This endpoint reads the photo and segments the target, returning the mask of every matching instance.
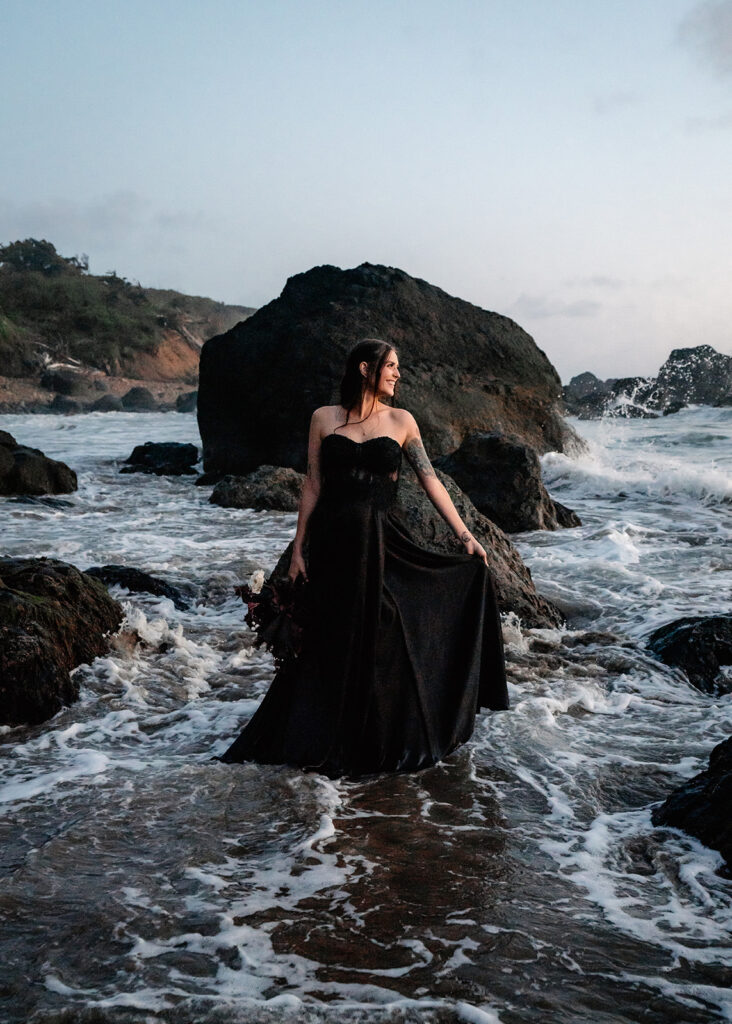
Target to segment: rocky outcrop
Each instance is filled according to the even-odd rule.
[[[115,564],[108,564],[103,566],[96,566],[85,570],[85,574],[100,580],[108,586],[113,585],[118,585],[132,592],[143,592],[165,597],[171,600],[177,609],[185,610],[189,607],[190,602],[180,589],[167,582],[144,571],[136,568]]]
[[[729,811],[732,806],[732,736],[713,748],[710,756],[708,769],[676,788],[663,803],[652,811],[652,821],[655,826],[668,826],[680,829],[698,839],[707,846],[720,852],[726,861],[728,873],[732,870],[732,816]]]
[[[732,357],[718,352],[708,344],[694,347],[673,350],[656,377],[643,377],[613,378],[602,381],[589,372],[574,376],[563,389],[564,406],[568,414],[584,419],[614,416],[633,418],[654,418],[661,414],[670,415],[690,404],[732,405]]]
[[[732,615],[680,618],[657,629],[648,636],[647,643],[652,654],[667,665],[679,667],[684,671],[693,685],[704,692],[714,695],[719,695],[732,692],[732,671],[724,671],[732,666]]]
[[[142,445],[136,446],[130,456],[125,460],[126,464],[120,469],[120,473],[142,473],[159,475],[189,475],[197,473],[194,467],[198,460],[198,449],[194,444],[175,442],[147,442]]]
[[[496,434],[475,432],[468,435],[456,451],[436,461],[435,465],[447,473],[470,499],[480,513],[486,516],[503,530],[510,533],[537,529],[554,530],[561,526],[580,526],[581,522],[574,512],[552,500],[542,482],[540,462],[534,450],[517,439]]]
[[[107,635],[119,628],[123,615],[121,606],[111,598],[102,584],[70,565],[54,559],[26,559],[0,558],[0,722],[7,725],[32,724],[45,720],[78,697],[79,684],[68,675],[72,669],[105,653],[108,646]]]
[[[280,297],[228,332],[206,342],[201,353],[198,411],[206,471],[243,475],[265,464],[304,469],[308,423],[314,407],[334,402],[347,353],[359,337],[380,336],[392,343],[399,352],[403,375],[398,402],[415,414],[432,457],[454,451],[470,431],[491,430],[514,434],[539,451],[563,450],[578,439],[559,414],[561,383],[553,366],[527,333],[507,317],[488,312],[394,268],[365,264],[349,271],[330,266],[318,267],[289,279]]]
[[[504,612],[514,611],[526,627],[553,627],[562,623],[562,615],[556,607],[537,593],[529,570],[508,538],[494,523],[480,513],[447,475],[438,470],[437,474],[447,489],[461,517],[468,528],[486,549],[489,565],[495,581],[500,609]],[[400,478],[396,514],[401,518],[410,534],[418,544],[432,550],[443,552],[452,552],[465,550],[437,512],[410,468],[405,467]],[[286,576],[289,568],[292,548],[292,543],[282,553],[270,579],[280,580]]]
[[[211,503],[230,508],[250,508],[256,510],[275,510],[293,512],[298,510],[304,476],[292,469],[264,465],[245,477],[228,475],[216,484],[209,499]]]
[[[0,495],[35,495],[68,493],[77,489],[77,474],[64,463],[48,458],[42,451],[18,444],[13,436],[5,431],[0,431]]]

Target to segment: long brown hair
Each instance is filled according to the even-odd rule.
[[[341,427],[348,425],[351,412],[360,402],[365,391],[371,389],[374,397],[368,415],[372,412],[377,400],[376,389],[381,372],[393,347],[386,341],[376,338],[366,338],[359,341],[349,353],[347,358],[344,372],[340,385],[340,404],[347,412],[346,421]],[[367,374],[365,378],[361,374],[360,365],[363,361],[367,363]]]

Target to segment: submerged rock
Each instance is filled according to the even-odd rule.
[[[194,444],[175,442],[147,442],[142,445],[136,446],[130,456],[125,460],[126,464],[120,469],[120,473],[142,473],[160,475],[188,475],[197,473],[194,467],[198,460],[198,449]]]
[[[725,673],[724,668],[732,665],[732,615],[680,618],[657,629],[648,636],[647,643],[651,653],[665,664],[682,668],[692,684],[701,690],[714,696],[732,692],[732,673]]]
[[[190,602],[177,587],[140,569],[116,564],[109,564],[102,566],[95,566],[85,570],[85,574],[101,580],[105,585],[118,585],[132,592],[145,592],[157,596],[169,598],[178,609],[185,610],[190,606]]]
[[[655,826],[669,826],[678,828],[697,838],[705,845],[720,852],[725,859],[728,870],[732,870],[732,761],[732,736],[714,747],[710,755],[708,768],[672,791],[663,803],[652,811],[652,821]]]
[[[215,485],[209,501],[220,506],[236,508],[250,508],[256,510],[275,510],[293,512],[298,510],[304,475],[289,468],[263,465],[246,477],[227,475]]]
[[[517,439],[494,433],[470,433],[456,451],[436,461],[435,465],[447,473],[470,499],[478,510],[506,532],[516,532],[541,529],[554,530],[561,526],[578,526],[582,523],[573,511],[554,502],[547,492],[541,477],[541,466],[535,451]]]
[[[62,462],[48,458],[42,451],[19,444],[12,435],[5,431],[0,431],[0,495],[35,495],[68,493],[77,490],[77,477],[75,472]]]
[[[7,725],[32,724],[45,720],[78,697],[79,685],[68,673],[78,665],[90,662],[108,650],[108,634],[118,629],[123,617],[122,607],[111,598],[103,584],[66,563],[55,559],[39,559],[0,558],[0,722]]]
[[[431,456],[438,456],[454,450],[471,430],[494,430],[514,434],[541,452],[583,443],[560,415],[561,382],[551,362],[524,330],[508,318],[482,309],[394,268],[364,264],[350,271],[324,265],[289,279],[281,295],[227,333],[206,341],[201,352],[198,411],[206,471],[245,475],[263,463],[305,470],[307,428],[314,408],[334,401],[348,350],[361,338],[379,336],[396,346],[404,372],[398,401],[415,414]]]

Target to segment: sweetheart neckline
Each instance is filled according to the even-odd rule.
[[[329,437],[340,437],[345,439],[356,445],[361,446],[377,440],[385,439],[390,440],[399,447],[401,452],[402,445],[397,440],[389,435],[377,435],[360,442],[353,439],[346,435],[333,432],[325,436],[324,440]]]

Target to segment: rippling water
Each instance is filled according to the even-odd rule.
[[[443,764],[419,774],[340,783],[293,769],[213,763],[253,710],[273,674],[269,656],[253,651],[232,587],[257,567],[270,568],[294,530],[294,515],[217,509],[191,479],[118,475],[119,462],[143,439],[198,441],[195,417],[182,415],[0,416],[0,427],[77,469],[80,490],[59,507],[0,499],[4,552],[62,557],[82,568],[115,560],[160,574],[190,595],[190,608],[181,612],[168,600],[112,588],[142,641],[78,669],[82,700],[40,727],[3,731],[0,770],[0,1017],[8,1022],[151,1021],[497,1022],[698,1022],[732,1019],[732,883],[718,874],[720,856],[680,833],[651,827],[650,806],[703,764],[712,746],[731,732],[732,698],[707,698],[644,652],[643,635],[677,615],[732,610],[732,410],[696,409],[659,420],[576,424],[592,448],[582,459],[546,455],[544,473],[552,494],[579,512],[585,525],[574,530],[520,535],[516,540],[541,589],[571,615],[569,629],[522,631],[512,616],[505,620],[513,709],[480,718],[474,740]]]

